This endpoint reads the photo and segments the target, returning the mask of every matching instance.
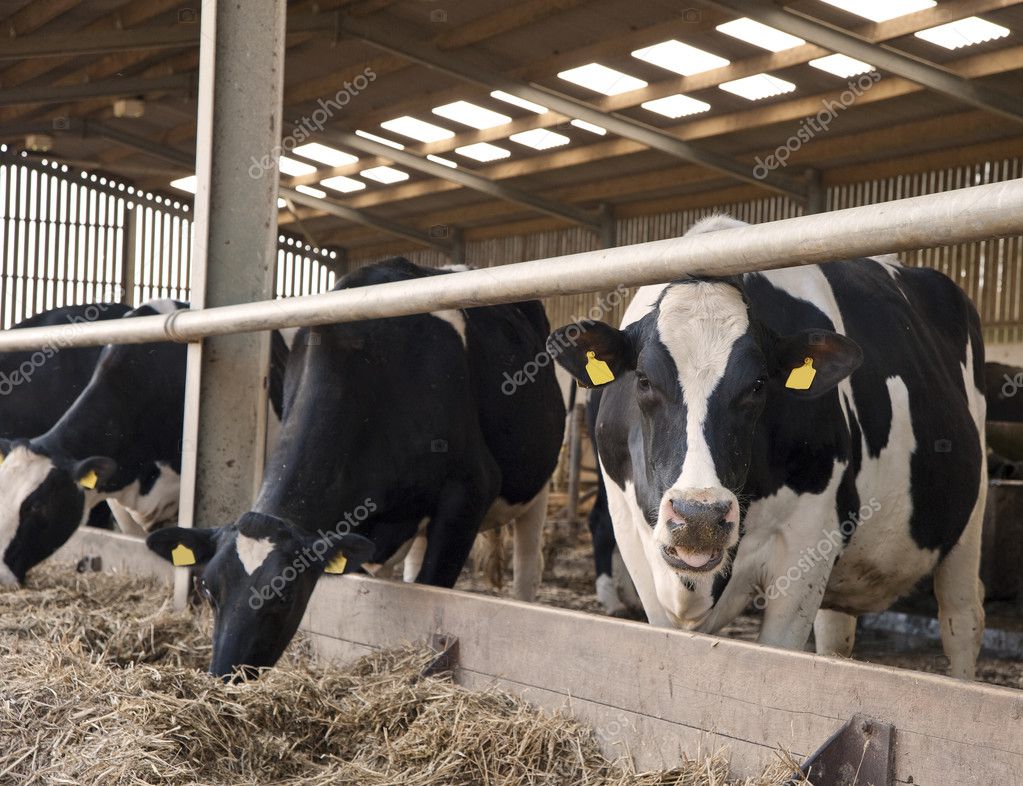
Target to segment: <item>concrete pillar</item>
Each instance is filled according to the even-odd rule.
[[[191,300],[193,308],[219,306],[272,298],[277,252],[277,155],[281,138],[285,37],[285,0],[244,3],[204,0],[201,28],[195,212]],[[214,526],[229,523],[251,506],[262,472],[266,424],[266,380],[269,352],[269,333],[251,333],[210,338],[189,348],[182,469],[181,526]],[[183,605],[188,584],[181,580],[175,598]]]

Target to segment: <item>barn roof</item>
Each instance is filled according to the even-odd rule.
[[[744,21],[737,2],[666,3],[661,0],[473,0],[322,0],[289,3],[284,102],[281,229],[322,245],[339,245],[360,253],[442,242],[454,230],[469,238],[495,237],[576,224],[599,231],[603,217],[651,214],[688,206],[721,204],[775,192],[812,200],[816,189],[949,165],[995,160],[1023,151],[1023,4],[1006,0],[887,0],[880,2],[793,0],[787,5],[742,4],[762,19]],[[16,0],[4,4],[6,36],[0,42],[0,141],[179,198],[193,168],[200,29],[196,3],[172,0]]]

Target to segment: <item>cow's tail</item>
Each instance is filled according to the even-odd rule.
[[[502,589],[506,562],[506,551],[504,541],[504,533],[505,527],[496,527],[480,533],[475,540],[471,554],[472,563],[477,573],[482,574],[490,586],[496,589]]]

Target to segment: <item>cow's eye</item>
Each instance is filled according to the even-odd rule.
[[[757,378],[754,382],[752,386],[752,392],[757,393],[764,389],[765,383],[765,379],[761,378]]]
[[[641,372],[637,372],[636,379],[638,388],[645,391],[650,390],[651,384],[647,376]]]

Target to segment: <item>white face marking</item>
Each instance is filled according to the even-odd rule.
[[[274,548],[273,542],[268,538],[257,539],[238,533],[236,537],[235,545],[238,557],[246,572],[250,576],[261,567]]]
[[[0,502],[0,586],[18,586],[17,580],[6,564],[2,562],[2,557],[13,540],[19,527],[21,507],[27,497],[39,488],[54,467],[52,461],[47,457],[35,453],[22,446],[13,449],[0,466],[0,488],[3,492]]]
[[[180,476],[167,465],[158,462],[159,476],[146,494],[139,494],[140,482],[136,481],[123,488],[104,494],[97,495],[96,501],[103,498],[113,498],[129,511],[138,523],[148,531],[159,525],[175,520],[177,516],[180,485]]]
[[[459,310],[450,309],[432,312],[429,314],[446,322],[452,326],[460,336],[464,348],[466,344],[466,324],[463,312]]]
[[[661,301],[657,324],[660,339],[674,359],[687,410],[686,415],[687,450],[679,477],[664,494],[654,535],[664,545],[671,544],[666,529],[671,500],[682,497],[705,502],[727,500],[732,503],[727,519],[736,524],[738,520],[738,505],[733,493],[722,487],[705,434],[709,399],[725,372],[733,346],[749,329],[749,321],[745,304],[735,287],[721,283],[700,282],[673,286]],[[737,526],[731,538],[738,538]]]

